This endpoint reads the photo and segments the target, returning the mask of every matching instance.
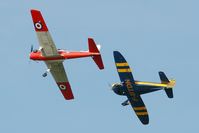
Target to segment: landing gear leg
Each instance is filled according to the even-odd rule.
[[[44,77],[48,76],[47,75],[47,72],[46,71],[45,73],[41,75]]]
[[[42,74],[43,77],[46,77],[48,72],[50,72],[50,69],[47,69],[45,73]]]
[[[129,100],[128,99],[121,104],[122,105],[124,106],[129,105]]]

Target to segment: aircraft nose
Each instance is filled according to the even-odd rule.
[[[29,57],[31,60],[35,60],[35,56],[36,58],[35,53],[31,52],[29,56]]]
[[[32,59],[33,58],[32,51],[29,55],[29,58]]]

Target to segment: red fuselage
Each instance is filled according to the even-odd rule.
[[[100,55],[100,53],[86,52],[88,51],[82,52],[70,52],[62,50],[58,50],[59,55],[57,56],[49,56],[47,57],[42,55],[41,51],[33,52],[30,53],[30,59],[40,61],[44,61],[57,60],[61,60],[70,59],[79,58],[93,56]]]

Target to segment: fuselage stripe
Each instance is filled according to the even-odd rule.
[[[140,85],[146,85],[151,86],[164,87],[168,87],[168,85],[166,84],[158,83],[146,82],[142,82],[138,81],[136,82],[135,83],[135,84]]]

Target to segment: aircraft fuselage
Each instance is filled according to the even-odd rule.
[[[95,53],[86,51],[75,52],[71,52],[63,50],[58,50],[58,54],[60,55],[54,56],[43,56],[41,51],[34,51],[30,53],[30,59],[40,61],[44,61],[57,60],[61,60],[70,59],[79,58],[93,56],[100,55],[99,53]]]
[[[134,91],[136,92],[134,93],[143,94],[151,92],[160,90],[165,88],[169,88],[174,87],[172,86],[176,83],[175,82],[174,80],[170,80],[170,83],[163,83],[147,82],[139,81],[135,81],[135,86],[133,87],[132,86],[131,84],[124,85],[121,83],[117,83],[112,85],[112,88],[115,93],[119,95],[125,95],[124,88],[122,87],[127,86],[127,89],[130,90],[133,88],[133,90]]]

